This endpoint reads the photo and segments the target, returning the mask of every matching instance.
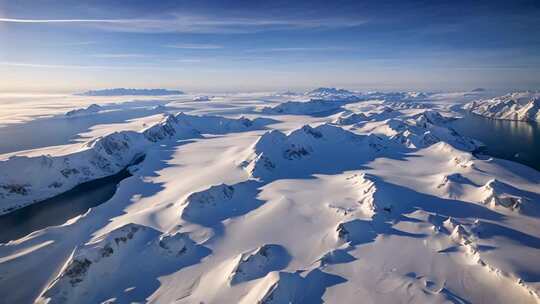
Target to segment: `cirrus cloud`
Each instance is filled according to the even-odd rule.
[[[168,32],[189,33],[249,33],[275,30],[320,29],[355,27],[365,24],[366,20],[339,18],[302,19],[296,18],[271,19],[243,17],[242,18],[222,17],[215,17],[199,15],[175,14],[170,14],[166,16],[158,16],[154,18],[112,19],[81,19],[77,18],[55,19],[7,18],[0,18],[0,23],[23,24],[40,24],[82,26],[90,27],[101,30],[122,32],[149,33],[164,33]]]

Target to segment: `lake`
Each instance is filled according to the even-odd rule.
[[[451,127],[461,134],[482,141],[486,146],[482,153],[495,157],[515,161],[531,167],[540,170],[540,124],[532,122],[501,120],[491,119],[468,113],[463,113],[464,117],[450,123]]]

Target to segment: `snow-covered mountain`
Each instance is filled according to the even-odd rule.
[[[346,103],[342,101],[311,100],[308,101],[289,101],[273,106],[263,107],[261,110],[262,113],[271,114],[291,114],[304,115],[315,114],[324,112],[333,111],[338,109]]]
[[[416,92],[412,91],[408,92],[380,92],[376,91],[370,92],[355,92],[343,89],[321,87],[305,93],[305,95],[309,96],[315,99],[332,100],[349,100],[356,99],[356,101],[363,100],[383,100],[389,102],[420,101],[424,101],[429,98],[431,94],[426,92]]]
[[[135,224],[127,224],[99,237],[95,240],[77,248],[72,254],[57,276],[44,291],[38,300],[52,299],[56,303],[69,303],[78,302],[82,297],[88,302],[99,302],[102,296],[133,280],[139,271],[143,271],[149,274],[156,271],[154,265],[147,263],[152,260],[157,261],[164,266],[170,264],[179,267],[190,264],[204,256],[205,252],[204,248],[194,243],[186,234],[177,232],[169,233],[162,233],[149,227]],[[100,285],[102,278],[112,276],[124,279],[103,287],[100,293],[89,293],[96,285]],[[129,256],[136,251],[139,258],[134,259]]]
[[[428,98],[430,95],[429,93],[421,92],[368,92],[363,95],[367,99],[374,99],[383,100],[389,102],[417,101],[422,101]]]
[[[430,108],[431,104],[421,102],[427,100],[431,94],[420,92],[391,92],[387,93],[381,92],[370,92],[364,93],[354,92],[342,89],[330,88],[320,88],[307,92],[303,95],[309,99],[307,100],[296,99],[281,103],[277,105],[262,107],[261,112],[269,114],[303,114],[307,115],[311,114],[326,113],[337,110],[346,104],[364,101],[377,100],[385,102],[394,109],[409,109],[418,108],[416,109]],[[289,95],[284,97],[290,97]]]
[[[306,125],[287,134],[275,130],[267,132],[259,138],[252,148],[253,153],[243,164],[250,175],[256,178],[268,179],[275,178],[275,175],[291,175],[294,170],[300,172],[304,169],[311,170],[310,163],[323,162],[325,158],[334,157],[337,149],[346,150],[342,152],[351,153],[363,151],[369,149],[369,137],[358,135],[338,127],[328,124],[324,124],[316,127]]]
[[[391,139],[404,145],[411,148],[419,148],[426,147],[441,141],[445,142],[461,150],[470,151],[474,151],[483,145],[475,140],[462,136],[450,127],[444,125],[453,118],[444,117],[436,111],[429,110],[406,119],[392,119],[386,122],[386,127],[391,130],[390,135]]]
[[[463,108],[475,114],[495,119],[526,121],[540,121],[540,93],[536,92],[517,92],[490,99],[478,100],[467,103]]]
[[[245,118],[233,119],[215,116],[199,116],[180,113],[176,115],[165,115],[161,121],[139,132],[131,131],[115,132],[92,140],[81,145],[79,149],[67,155],[56,156],[44,155],[34,157],[20,156],[15,156],[0,162],[0,171],[5,172],[0,177],[0,214],[12,211],[37,201],[45,199],[66,191],[82,183],[115,174],[134,162],[137,158],[143,156],[150,145],[156,142],[172,138],[177,140],[201,137],[201,133],[219,134],[227,132],[245,131],[256,127],[254,121]]]
[[[306,92],[306,95],[310,95],[308,96],[323,98],[341,96],[350,96],[356,94],[353,92],[345,89],[333,88],[324,87],[320,87],[310,91]]]

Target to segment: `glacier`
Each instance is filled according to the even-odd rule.
[[[0,154],[0,212],[6,214],[58,195],[80,184],[114,174],[130,166],[131,175],[118,183],[116,193],[108,200],[60,225],[43,228],[0,245],[0,298],[7,303],[327,303],[402,303],[538,303],[540,299],[540,172],[518,163],[476,153],[484,144],[455,131],[450,124],[462,116],[455,108],[481,109],[480,92],[361,92],[332,88],[320,88],[302,93],[272,93],[216,94],[206,100],[203,94],[169,97],[158,104],[137,100],[132,103],[153,108],[143,116],[101,123],[111,99],[86,99],[71,116],[63,114],[74,108],[51,109],[49,115],[68,124],[84,118],[95,122],[75,139],[36,148]],[[519,93],[497,98],[527,104],[532,95]],[[532,117],[528,109],[525,116],[501,115],[510,118]],[[133,161],[144,154],[144,160],[133,166]]]

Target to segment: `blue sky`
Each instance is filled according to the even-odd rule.
[[[540,1],[216,1],[54,1],[0,0],[0,91],[66,91],[107,87],[166,87],[197,91],[249,91],[287,89],[296,90],[319,86],[336,86],[357,89],[423,89],[442,90],[481,87],[504,89],[539,89],[540,82]]]

